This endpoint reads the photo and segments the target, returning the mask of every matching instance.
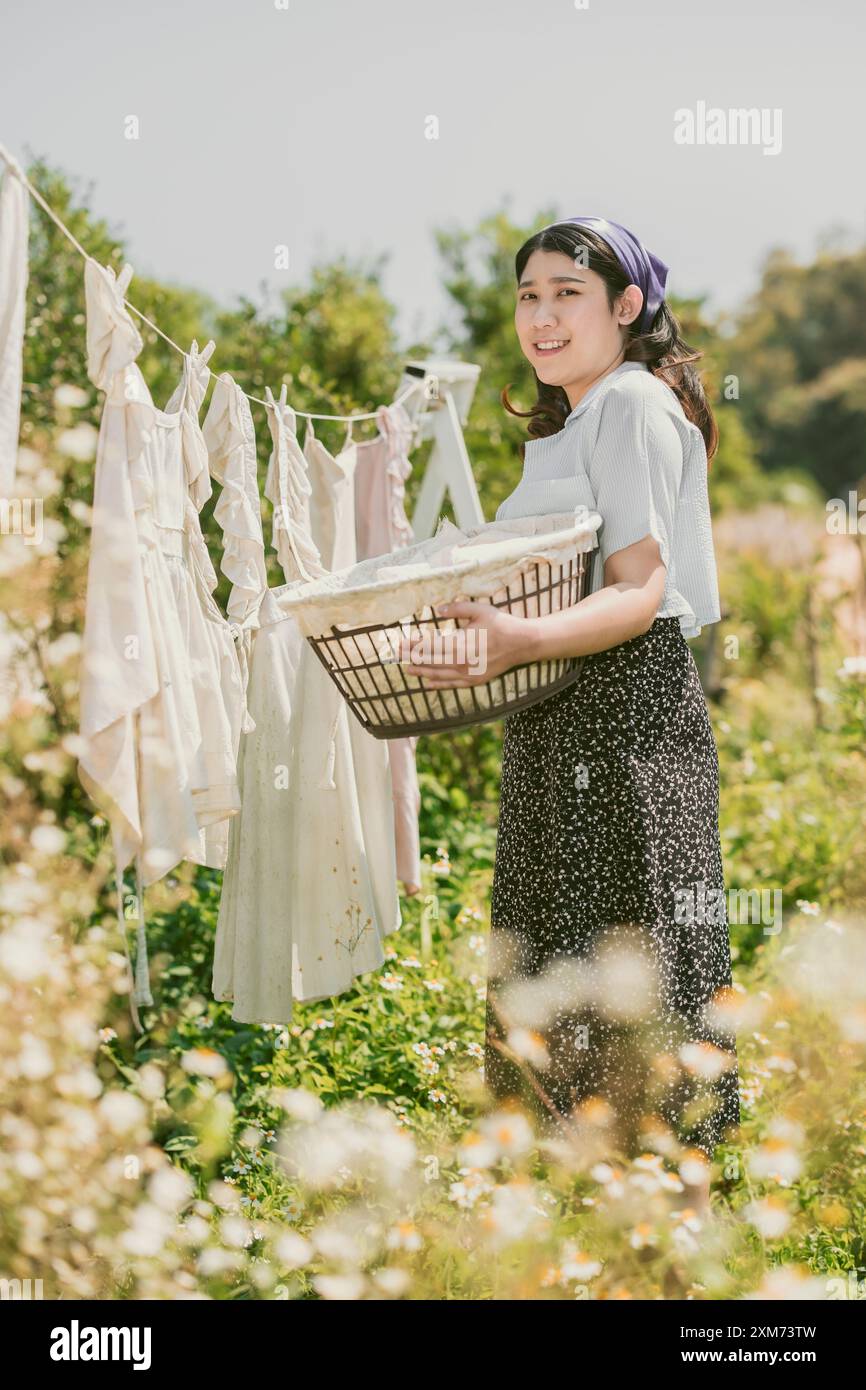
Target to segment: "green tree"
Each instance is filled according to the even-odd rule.
[[[727,367],[741,378],[741,401],[744,423],[754,439],[762,466],[768,470],[801,469],[815,478],[828,495],[843,495],[866,474],[866,246],[851,253],[825,246],[810,265],[798,265],[789,252],[776,248],[766,257],[758,290],[735,320],[735,332],[726,344]]]

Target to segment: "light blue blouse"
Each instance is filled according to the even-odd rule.
[[[594,384],[570,413],[560,431],[550,436],[526,441],[522,481],[497,510],[496,519],[570,511],[581,504],[599,513],[602,519],[591,592],[603,587],[603,565],[610,555],[651,534],[657,541],[667,577],[658,617],[678,616],[684,637],[697,637],[703,626],[720,620],[719,594],[708,497],[706,447],[699,428],[688,420],[675,393],[643,363],[625,362]]]

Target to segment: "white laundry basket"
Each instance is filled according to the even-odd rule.
[[[597,532],[602,520],[598,513],[579,508],[570,512],[492,522],[463,531],[444,520],[431,539],[310,581],[297,581],[272,592],[283,611],[294,617],[362,726],[379,739],[447,730],[496,719],[548,697],[578,679],[584,658],[561,658],[518,665],[491,680],[465,687],[435,689],[402,668],[412,646],[428,661],[432,630],[452,635],[453,664],[481,657],[466,646],[456,619],[436,614],[435,606],[462,599],[482,601],[523,617],[539,616],[575,605],[590,592],[593,561],[597,559]]]

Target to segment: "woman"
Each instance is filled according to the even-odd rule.
[[[612,1140],[619,1151],[634,1154],[651,1144],[672,1155],[688,1144],[709,1160],[717,1143],[740,1122],[735,1038],[725,1019],[731,969],[718,819],[718,757],[703,691],[687,639],[720,617],[705,474],[718,434],[689,350],[663,295],[668,268],[625,228],[604,219],[579,217],[547,226],[518,251],[515,329],[537,384],[521,483],[497,511],[497,518],[568,511],[583,504],[603,517],[589,596],[568,611],[526,619],[466,601],[439,609],[483,630],[484,671],[434,662],[410,668],[434,686],[471,684],[528,661],[584,656],[579,681],[541,702],[505,718],[500,808],[492,900],[485,1077],[496,1098],[519,1097],[587,1143]],[[690,1164],[689,1197],[704,1211],[709,1201],[709,1162]]]

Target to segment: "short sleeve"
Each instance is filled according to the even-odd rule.
[[[599,548],[602,566],[612,554],[652,535],[658,543],[662,562],[669,570],[676,506],[684,466],[682,442],[675,424],[664,409],[648,399],[643,392],[609,390],[602,404],[598,432],[588,471],[603,524],[599,533]]]

